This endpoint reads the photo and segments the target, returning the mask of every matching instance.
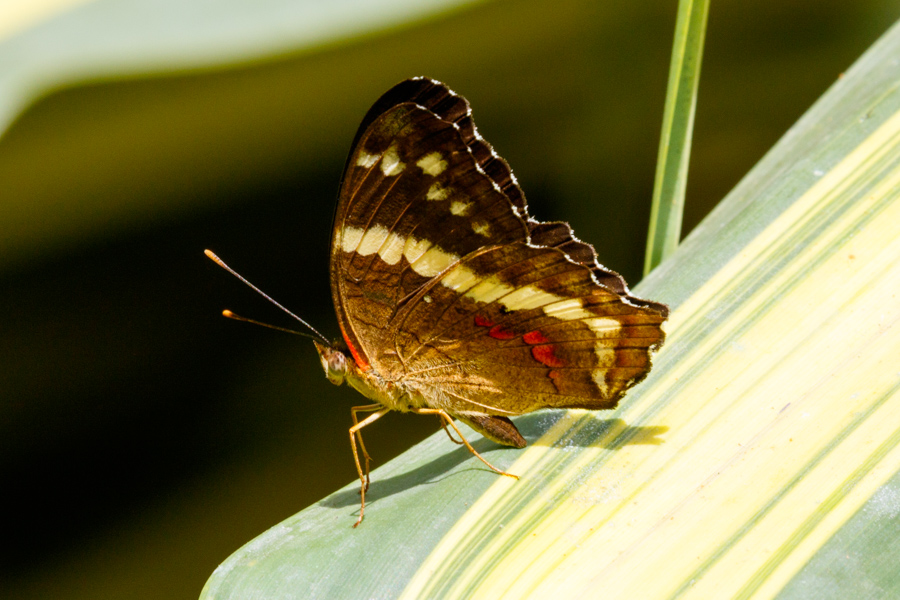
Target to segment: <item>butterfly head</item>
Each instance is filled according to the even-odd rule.
[[[335,385],[340,385],[344,382],[348,369],[348,360],[346,355],[340,350],[332,346],[324,344],[314,340],[314,343],[319,354],[320,360],[328,380]]]

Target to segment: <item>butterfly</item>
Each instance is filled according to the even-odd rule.
[[[330,285],[342,339],[334,344],[323,338],[313,340],[328,380],[337,385],[346,383],[372,402],[352,409],[351,446],[361,485],[361,508],[354,528],[363,520],[371,459],[362,440],[361,430],[391,410],[438,416],[452,441],[463,444],[493,471],[513,477],[490,464],[471,446],[453,421],[457,419],[492,441],[521,449],[527,444],[510,417],[546,408],[612,409],[627,390],[643,379],[651,367],[651,354],[663,344],[667,306],[632,296],[621,276],[599,264],[593,247],[577,239],[566,222],[539,222],[529,216],[524,195],[508,165],[477,132],[468,102],[439,81],[415,77],[395,85],[372,105],[355,135],[343,174],[333,224],[330,257]]]

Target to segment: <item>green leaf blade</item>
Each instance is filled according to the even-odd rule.
[[[645,276],[675,251],[680,240],[692,136],[709,4],[709,0],[680,0],[679,5],[660,141],[644,269]]]

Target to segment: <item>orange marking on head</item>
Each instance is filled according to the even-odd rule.
[[[549,342],[549,339],[544,336],[539,330],[534,330],[523,335],[523,340],[527,343],[532,345],[537,344],[541,344]]]
[[[554,354],[554,345],[543,345],[541,346],[534,346],[531,350],[533,356],[536,360],[549,367],[561,367],[566,364]]]
[[[494,322],[489,320],[485,317],[475,314],[474,321],[477,326],[486,327],[494,327]]]
[[[490,337],[501,340],[508,340],[517,337],[517,334],[499,325],[496,325],[489,330]]]

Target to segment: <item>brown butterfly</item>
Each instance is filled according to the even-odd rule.
[[[631,296],[622,277],[598,264],[593,246],[576,239],[567,223],[540,223],[529,216],[523,194],[507,163],[477,134],[468,102],[438,81],[418,77],[401,82],[382,96],[366,114],[353,142],[345,168],[334,220],[330,261],[331,288],[343,342],[314,341],[328,380],[337,385],[346,382],[373,402],[352,408],[351,447],[361,483],[361,509],[354,527],[362,521],[371,459],[362,441],[361,430],[391,410],[437,415],[453,441],[463,444],[496,473],[515,477],[492,466],[473,449],[453,422],[454,417],[496,443],[521,448],[527,444],[509,417],[545,408],[612,409],[624,392],[648,375],[651,354],[663,343],[667,306]]]

